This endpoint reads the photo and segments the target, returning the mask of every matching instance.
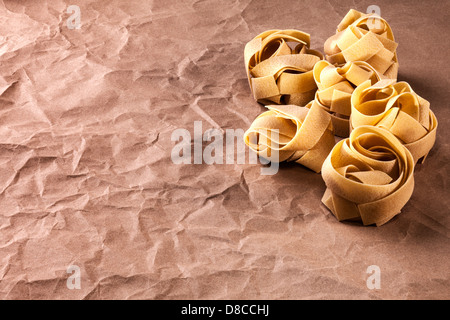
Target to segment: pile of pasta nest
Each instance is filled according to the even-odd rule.
[[[428,101],[417,95],[407,82],[397,82],[398,65],[394,35],[388,23],[378,15],[366,14],[351,9],[339,24],[335,35],[331,36],[324,44],[324,53],[310,49],[310,35],[297,30],[271,30],[262,33],[246,44],[244,52],[248,78],[253,97],[269,109],[256,118],[244,135],[245,144],[260,156],[272,161],[294,161],[322,175],[327,188],[321,200],[339,221],[347,220],[360,221],[365,225],[382,225],[397,215],[412,195],[414,186],[414,168],[417,163],[422,163],[434,144],[436,136],[437,121]]]

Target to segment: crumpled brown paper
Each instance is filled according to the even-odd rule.
[[[422,98],[428,99],[440,123],[436,143],[422,166],[416,167],[414,193],[400,214],[380,229],[338,222],[320,202],[325,189],[321,176],[297,164],[282,164],[274,176],[262,176],[258,165],[237,163],[238,150],[231,164],[215,165],[174,164],[169,156],[175,143],[171,138],[173,130],[186,128],[195,144],[194,121],[202,121],[202,130],[246,129],[265,108],[254,101],[247,81],[242,54],[247,41],[266,29],[300,29],[312,35],[311,48],[320,48],[351,7],[364,13],[371,2],[333,1],[196,1],[153,0],[19,1],[0,1],[0,298],[7,299],[400,299],[449,298],[450,227],[448,190],[450,115],[446,103],[450,85],[443,53],[450,51],[450,43],[444,39],[450,3],[376,1],[395,33],[401,65],[399,80],[406,80]],[[377,265],[381,271],[381,289],[367,288],[368,266]],[[68,29],[68,5],[80,6],[81,29]],[[67,280],[75,274],[69,266],[79,266],[80,289],[68,289]]]

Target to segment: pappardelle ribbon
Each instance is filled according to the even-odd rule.
[[[262,33],[246,44],[244,53],[248,79],[253,96],[260,103],[267,105],[268,110],[257,117],[244,135],[245,144],[260,156],[272,162],[294,161],[316,172],[321,172],[327,188],[321,200],[339,220],[361,221],[365,225],[382,225],[398,214],[411,197],[414,187],[414,166],[420,159],[424,160],[435,143],[438,122],[427,101],[416,94],[406,82],[396,82],[399,66],[396,51],[397,47],[391,27],[384,19],[375,14],[365,14],[351,9],[338,25],[336,33],[324,43],[326,61],[320,52],[310,49],[310,35],[297,30],[270,30]],[[334,135],[345,138],[336,144]]]
[[[330,152],[335,143],[330,115],[319,106],[312,101],[307,106],[301,107],[294,105],[271,105],[266,107],[270,110],[263,113],[256,118],[244,135],[244,140],[247,145],[260,156],[272,161],[278,162],[287,161],[294,161],[316,172],[320,172],[323,162]]]
[[[263,104],[292,104],[303,106],[312,100],[317,87],[313,78],[312,70],[316,62],[322,60],[323,56],[320,52],[309,49],[310,43],[310,35],[306,33],[296,30],[270,30],[262,33],[246,44],[244,52],[248,80],[254,97],[257,101]]]
[[[322,175],[327,187],[322,201],[340,221],[345,220],[360,220],[365,225],[375,224],[379,226],[390,220],[400,211],[410,198],[413,192],[414,184],[413,174],[414,168],[414,161],[411,154],[392,133],[383,128],[371,126],[361,126],[351,132],[350,137],[337,143],[323,164]]]
[[[368,80],[373,84],[381,80],[382,76],[371,66],[368,63],[360,61],[350,62],[341,67],[337,67],[326,61],[323,60],[316,63],[313,70],[314,79],[317,85],[318,89],[315,95],[316,102],[325,110],[330,113],[335,131],[335,135],[342,137],[349,137],[349,118],[351,114],[351,97],[354,90],[357,86]]]
[[[436,117],[430,108],[430,103],[415,93],[408,83],[404,82],[394,83],[384,80],[372,85],[368,80],[356,88],[351,98],[352,107],[351,122],[351,128],[356,128],[365,125],[371,125],[385,128],[395,135],[405,146],[412,154],[415,162],[422,158],[425,159],[436,140],[436,132],[438,123]]]
[[[377,15],[373,14],[365,14],[355,10],[351,9],[339,24],[337,29],[337,33],[329,38],[324,45],[324,49],[327,60],[336,65],[341,65],[350,61],[365,61],[377,70],[381,74],[388,78],[397,79],[398,69],[398,61],[396,51],[397,45],[391,28],[385,20]]]

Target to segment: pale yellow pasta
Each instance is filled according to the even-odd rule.
[[[342,65],[350,61],[364,61],[371,65],[378,73],[392,79],[397,79],[398,69],[399,68],[396,50],[398,45],[395,41],[392,30],[388,23],[382,18],[373,14],[365,14],[351,9],[338,26],[336,34],[329,38],[324,45],[324,50],[326,55],[326,59],[335,65]]]
[[[414,161],[411,154],[392,133],[383,128],[371,126],[361,126],[352,131],[349,138],[339,141],[324,162],[322,169],[322,176],[327,187],[322,201],[340,221],[345,220],[359,220],[365,225],[375,224],[379,226],[385,223],[397,215],[411,197],[414,186],[413,172],[414,168]]]
[[[312,100],[317,87],[313,78],[312,70],[316,62],[322,60],[323,56],[320,52],[309,49],[310,43],[310,35],[306,33],[296,30],[270,30],[262,33],[246,44],[244,52],[248,80],[254,97],[258,102],[265,104],[293,104],[303,106]]]
[[[258,116],[253,122],[250,127],[245,133],[244,140],[247,145],[260,156],[275,162],[290,161],[294,161],[305,166],[314,171],[320,172],[323,162],[333,147],[335,143],[330,115],[319,106],[312,101],[304,107],[300,107],[295,105],[274,105],[266,106],[269,110]]]
[[[415,162],[422,158],[425,159],[435,142],[438,122],[434,114],[430,108],[430,103],[415,93],[408,83],[404,82],[393,83],[385,80],[372,85],[369,80],[363,83],[355,89],[351,98],[352,107],[351,120],[351,128],[356,128],[363,125],[371,125],[385,128],[394,134],[405,146],[412,154]]]
[[[374,68],[367,63],[361,61],[349,62],[341,67],[337,67],[326,61],[323,60],[316,63],[313,70],[314,79],[317,85],[318,89],[315,95],[315,101],[325,110],[331,114],[335,135],[342,137],[348,137],[349,133],[349,118],[351,114],[351,96],[355,88],[362,83],[368,80],[374,84],[383,78]]]
[[[259,103],[268,104],[268,110],[257,117],[245,133],[244,140],[248,147],[271,162],[294,161],[316,172],[320,172],[327,187],[321,201],[340,220],[360,221],[365,225],[383,225],[399,213],[411,197],[414,187],[414,168],[416,163],[425,159],[435,142],[438,122],[427,101],[416,94],[407,82],[397,82],[398,68],[397,47],[392,30],[387,21],[375,14],[365,14],[351,9],[338,25],[336,33],[324,43],[326,61],[321,53],[310,49],[310,35],[297,30],[270,30],[262,33],[245,45],[245,60],[248,79],[253,96]],[[336,144],[334,135],[345,138]]]

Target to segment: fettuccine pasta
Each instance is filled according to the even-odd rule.
[[[412,154],[415,162],[422,158],[425,159],[435,142],[438,122],[434,114],[430,108],[430,103],[415,93],[408,83],[404,82],[392,83],[388,81],[381,81],[374,85],[367,81],[356,88],[351,98],[352,105],[351,128],[355,128],[365,125],[371,125],[385,128],[394,134],[405,146]]]
[[[435,142],[438,122],[430,107],[430,103],[416,94],[407,82],[397,82],[398,68],[397,47],[391,27],[384,19],[375,14],[365,14],[351,9],[338,25],[336,33],[325,42],[324,47],[326,61],[320,52],[310,49],[310,35],[297,30],[269,30],[258,35],[245,46],[245,59],[248,81],[255,100],[267,106],[268,110],[257,117],[244,135],[245,144],[261,157],[273,162],[294,161],[316,172],[320,172],[327,187],[321,202],[340,220],[360,221],[365,225],[383,225],[399,213],[411,197],[414,187],[414,168],[417,162],[424,161]],[[335,135],[344,138],[335,144]]]
[[[317,87],[313,78],[312,70],[316,62],[322,60],[323,56],[320,52],[309,49],[310,43],[310,35],[301,31],[293,30],[271,30],[262,33],[249,42],[245,47],[244,53],[248,79],[254,98],[259,102],[263,104],[292,104],[303,106],[312,100]]]
[[[371,126],[361,126],[352,131],[349,138],[339,141],[323,163],[322,176],[327,187],[322,201],[340,221],[345,220],[360,220],[365,225],[375,224],[379,226],[393,218],[403,207],[411,197],[414,186],[413,172],[414,168],[414,161],[411,154],[392,133],[383,128]]]
[[[272,161],[278,162],[287,161],[294,161],[303,165],[316,172],[320,172],[323,162],[333,147],[335,143],[330,115],[314,102],[310,102],[307,106],[301,107],[294,105],[271,105],[266,107],[270,110],[263,113],[256,118],[244,135],[244,140],[247,145],[260,156]]]
[[[398,69],[398,62],[396,50],[398,44],[395,41],[392,30],[388,23],[382,18],[373,14],[364,14],[352,9],[346,15],[337,28],[337,33],[328,39],[324,45],[324,49],[327,60],[336,65],[341,65],[351,61],[365,61],[377,70],[381,74],[388,78],[397,79]]]
[[[324,109],[331,114],[335,135],[342,137],[348,137],[349,133],[349,119],[351,112],[351,97],[354,90],[357,86],[368,80],[373,84],[381,80],[382,76],[371,66],[368,63],[360,61],[350,62],[341,67],[337,67],[326,61],[323,60],[316,63],[313,70],[314,78],[318,88],[315,97],[316,102]]]

